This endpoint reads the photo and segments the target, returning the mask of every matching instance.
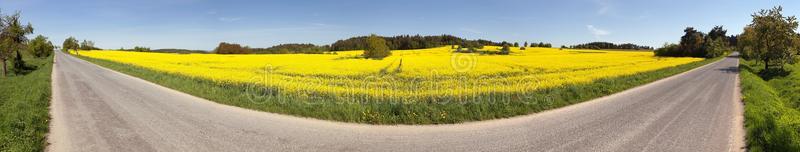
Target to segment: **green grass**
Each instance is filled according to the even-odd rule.
[[[37,59],[29,58],[27,54],[25,60],[28,65],[37,66],[37,69],[25,75],[14,75],[7,77],[0,77],[0,151],[42,151],[45,146],[45,135],[48,131],[48,123],[49,119],[48,108],[50,102],[51,90],[51,83],[52,57]]]
[[[786,69],[793,72],[787,75],[771,76],[768,82],[757,74],[761,73],[762,67],[751,61],[746,61],[742,60],[740,67],[741,71],[740,75],[743,99],[745,103],[745,125],[747,132],[747,139],[748,149],[755,152],[764,151],[800,151],[800,112],[798,106],[800,99],[800,64],[788,66]]]
[[[83,59],[108,68],[153,82],[160,85],[223,104],[263,111],[329,120],[358,123],[379,124],[440,124],[484,120],[509,117],[533,113],[574,104],[618,92],[695,68],[722,58],[710,59],[639,74],[598,80],[593,83],[575,84],[562,87],[546,89],[522,94],[495,94],[481,95],[482,99],[475,102],[441,102],[449,100],[445,97],[435,100],[440,102],[388,102],[374,101],[357,103],[337,101],[324,97],[320,100],[286,99],[281,96],[259,96],[246,93],[248,84],[228,84],[218,83],[209,80],[159,72],[136,66],[105,60],[82,57]],[[252,101],[250,96],[262,97],[259,100]],[[499,98],[512,99],[503,101],[494,101]]]

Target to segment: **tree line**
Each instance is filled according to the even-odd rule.
[[[233,43],[221,42],[213,51],[214,53],[221,54],[321,54],[327,52],[330,48],[327,46],[319,46],[312,44],[301,44],[293,43],[276,45],[271,47],[265,48],[252,48],[238,44]]]
[[[528,42],[524,42],[526,43],[522,46],[538,47],[540,47],[551,48],[552,46],[552,44],[543,42],[535,43],[530,43],[530,45],[528,45]]]
[[[94,50],[102,50],[102,48],[95,47],[95,43],[93,41],[85,40],[84,38],[84,40],[80,42],[74,37],[70,36],[63,41],[62,46],[62,51],[67,52],[69,52],[69,50],[74,50],[76,54],[80,55],[78,50],[87,50],[85,51]]]
[[[277,45],[267,48],[253,48],[253,53],[260,54],[321,54],[326,52],[330,50],[330,46],[326,45],[322,46],[318,46],[310,43],[306,44],[292,43],[282,44]]]
[[[385,44],[388,50],[403,50],[422,49],[440,47],[450,45],[458,52],[466,53],[487,52],[485,51],[478,51],[485,46],[496,46],[519,47],[522,51],[527,47],[552,47],[552,44],[543,42],[533,43],[524,42],[521,46],[518,42],[510,43],[505,41],[501,42],[496,42],[482,39],[470,40],[450,35],[423,36],[419,35],[380,36],[372,34],[367,36],[357,36],[346,39],[338,40],[330,45],[322,45],[295,43],[283,44],[276,45],[268,48],[252,48],[234,43],[222,42],[211,52],[219,54],[296,54],[300,53],[305,54],[320,54],[338,51],[360,50],[375,49],[379,38],[383,41],[381,44]],[[501,51],[497,54],[508,54],[509,51]]]
[[[666,44],[661,48],[657,49],[654,53],[658,56],[687,57],[702,57],[711,58],[723,55],[727,52],[735,50],[740,52],[743,59],[750,60],[755,60],[764,65],[764,72],[770,73],[776,70],[783,70],[783,65],[797,63],[800,58],[800,33],[797,33],[798,23],[796,16],[785,16],[781,13],[783,9],[780,5],[771,9],[760,11],[751,15],[752,19],[751,23],[746,26],[741,34],[728,36],[727,31],[721,26],[716,26],[710,30],[707,34],[690,27],[684,29],[684,34],[680,39],[679,44]]]
[[[596,50],[605,49],[615,49],[634,50],[652,50],[653,48],[649,46],[644,46],[628,43],[620,44],[616,44],[608,42],[592,42],[588,43],[569,46],[569,48],[576,49],[592,49]]]
[[[684,34],[680,39],[679,44],[666,44],[661,48],[654,51],[657,56],[684,57],[698,57],[711,58],[720,56],[731,50],[730,48],[737,44],[737,36],[727,36],[727,31],[721,26],[715,26],[707,34],[699,31],[692,27],[688,27],[684,29]]]
[[[450,35],[425,36],[415,35],[414,36],[408,35],[402,35],[389,37],[378,36],[386,41],[387,46],[392,50],[402,50],[421,49],[439,47],[447,45],[458,45],[468,47],[482,48],[482,46],[491,45],[501,45],[499,43],[481,39],[475,40],[469,40]],[[360,50],[366,49],[368,45],[367,39],[372,36],[363,36],[348,38],[350,39],[339,40],[330,45],[330,50],[333,51]]]

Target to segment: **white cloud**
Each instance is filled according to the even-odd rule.
[[[221,17],[217,19],[223,22],[231,22],[238,21],[244,19],[241,17]]]
[[[591,32],[591,34],[595,36],[595,38],[600,38],[598,37],[603,36],[611,34],[609,31],[597,28],[595,26],[591,25],[586,25],[587,29]]]

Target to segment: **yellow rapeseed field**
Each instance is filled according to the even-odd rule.
[[[155,53],[112,51],[82,51],[79,55],[130,64],[164,72],[212,80],[222,83],[250,84],[279,94],[305,98],[321,96],[343,100],[385,101],[389,100],[405,102],[427,101],[445,98],[463,100],[488,94],[523,93],[540,89],[578,83],[590,83],[596,79],[628,75],[665,68],[702,60],[698,58],[673,58],[655,57],[652,52],[582,50],[543,48],[512,49],[511,55],[483,55],[471,53],[454,53],[450,46],[418,50],[393,50],[393,55],[382,60],[375,60],[358,58],[362,51],[345,51],[334,54],[291,54],[245,55],[189,54]],[[497,47],[487,46],[484,50],[497,50]]]

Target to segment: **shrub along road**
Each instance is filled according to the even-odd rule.
[[[260,112],[219,104],[159,86],[149,82],[106,69],[62,53],[56,53],[53,82],[53,118],[48,150],[60,151],[547,151],[741,151],[743,146],[742,107],[738,91],[738,57],[729,57],[694,70],[602,98],[535,114],[503,119],[446,125],[411,126],[407,125],[381,126],[333,122]]]

